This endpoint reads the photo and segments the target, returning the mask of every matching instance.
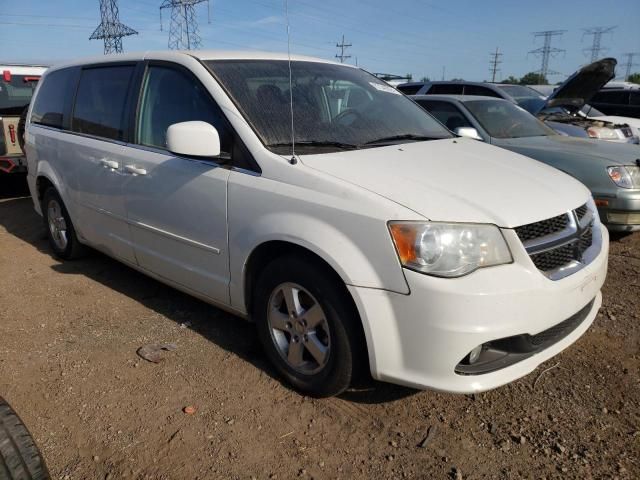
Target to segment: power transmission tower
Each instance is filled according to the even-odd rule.
[[[540,37],[544,37],[544,45],[537,49],[527,52],[541,57],[541,67],[538,72],[541,78],[542,79],[546,79],[549,74],[554,75],[560,73],[555,71],[549,70],[549,61],[550,57],[555,56],[559,53],[564,53],[566,50],[551,47],[551,42],[553,37],[563,35],[567,30],[548,30],[550,31],[533,32],[534,40]]]
[[[625,69],[625,76],[623,80],[628,81],[629,76],[631,75],[631,71],[632,67],[640,65],[638,63],[634,63],[633,59],[634,59],[635,56],[640,56],[640,52],[628,52],[630,53],[625,53],[622,55],[626,58],[626,62],[624,63]]]
[[[209,0],[164,0],[160,7],[160,11],[161,31],[162,29],[162,9],[171,8],[171,15],[168,45],[169,49],[180,50],[189,50],[201,48],[201,38],[198,32],[198,26],[195,9],[195,6],[206,1],[209,14],[210,16],[209,4]]]
[[[122,37],[139,34],[138,32],[123,24],[119,20],[119,12],[117,0],[99,0],[100,5],[101,23],[88,39],[93,40],[100,39],[104,40],[104,54],[119,53],[123,53]]]
[[[496,74],[501,71],[498,67],[502,62],[501,58],[503,54],[498,52],[500,51],[499,50],[497,46],[496,49],[495,53],[491,53],[490,67],[490,71],[492,74],[492,82],[495,82],[496,78]]]
[[[349,55],[345,55],[345,49],[352,46],[352,44],[346,44],[344,35],[342,35],[342,39],[341,43],[336,43],[336,47],[340,48],[340,54],[336,54],[335,57],[340,59],[340,62],[343,63],[347,59],[351,58],[351,56]]]
[[[603,34],[610,33],[617,27],[615,26],[608,27],[596,27],[584,29],[583,38],[584,36],[593,35],[592,47],[583,49],[585,53],[590,53],[591,58],[591,62],[595,62],[600,56],[600,51],[601,53],[609,49],[601,46],[601,39]]]

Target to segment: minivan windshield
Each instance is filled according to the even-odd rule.
[[[451,138],[451,134],[438,122],[421,108],[394,88],[372,75],[357,68],[333,64],[307,61],[291,61],[291,86],[290,90],[288,60],[212,60],[205,62],[266,146],[276,153],[285,154],[291,152],[292,134],[292,110],[295,147],[301,153],[320,153],[426,140]]]
[[[481,125],[492,137],[499,138],[516,138],[553,135],[556,133],[535,117],[521,108],[507,101],[501,100],[472,100],[464,102],[465,106]]]

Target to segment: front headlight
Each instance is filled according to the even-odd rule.
[[[590,127],[586,129],[589,137],[594,138],[606,140],[617,140],[618,136],[614,130],[607,127]]]
[[[635,188],[640,188],[640,166],[626,165],[628,166],[612,166],[607,168],[609,176],[615,184],[622,188],[632,189]]]
[[[401,262],[403,266],[430,275],[445,277],[458,277],[473,272],[479,268],[509,263],[513,261],[510,251],[500,230],[495,225],[483,224],[462,224],[454,223],[394,221],[389,223],[389,229]]]

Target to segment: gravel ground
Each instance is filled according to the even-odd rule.
[[[50,255],[41,223],[21,182],[0,183],[0,392],[22,416],[42,450],[53,476],[64,479],[354,478],[523,478],[640,479],[640,234],[615,237],[612,242],[608,277],[604,289],[604,305],[592,328],[577,343],[519,382],[476,396],[451,395],[378,384],[331,399],[318,400],[300,396],[279,381],[262,354],[253,326],[148,278],[97,252],[80,261],[61,263]],[[148,343],[176,343],[177,350],[164,352],[158,365],[139,359],[135,350]],[[195,414],[183,413],[186,406],[194,406]],[[428,435],[426,447],[419,446]]]

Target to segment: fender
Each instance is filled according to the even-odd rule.
[[[230,267],[230,290],[231,306],[246,313],[244,285],[246,274],[247,261],[254,250],[264,243],[272,241],[283,241],[306,249],[323,259],[340,277],[348,285],[391,290],[403,294],[410,293],[385,224],[381,223],[379,237],[385,241],[381,242],[384,251],[380,255],[386,256],[395,263],[395,267],[389,269],[385,261],[375,265],[371,260],[350,237],[334,225],[322,219],[292,212],[264,214],[245,224],[245,228],[236,232],[230,231],[229,239]],[[320,247],[314,238],[321,238],[324,247]]]

